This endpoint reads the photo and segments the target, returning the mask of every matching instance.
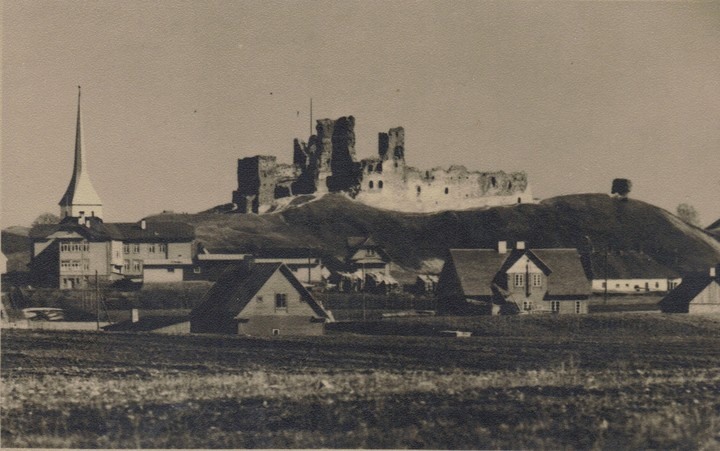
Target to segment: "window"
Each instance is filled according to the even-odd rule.
[[[659,282],[655,282],[655,288],[659,288]]]
[[[74,271],[79,271],[81,266],[80,261],[76,260],[73,260],[71,263],[71,270]]]
[[[84,270],[88,270],[90,269],[89,260],[86,259],[82,261],[83,267]]]
[[[160,243],[159,246],[159,251],[160,253],[164,253],[167,252],[167,244],[165,243]]]
[[[529,311],[533,309],[533,302],[531,301],[523,301],[523,310],[528,311]]]
[[[521,199],[519,196],[517,199],[517,203],[520,204],[522,203]]]
[[[61,252],[65,252],[69,251],[69,243],[65,242],[63,242],[62,244],[61,242],[60,248]]]
[[[374,186],[373,181],[369,181],[369,184],[368,185],[370,189],[373,189]]]
[[[534,287],[541,287],[542,285],[542,274],[538,273],[534,273],[532,278],[532,282]]]
[[[420,186],[416,186],[416,191],[418,196],[419,196],[421,192],[421,188]]]
[[[130,252],[130,245],[128,244],[123,244],[123,253],[125,254],[129,254]]]
[[[607,284],[606,282],[602,282],[602,288],[606,288]]]
[[[525,285],[525,279],[524,274],[514,274],[514,286],[517,287],[524,287]]]
[[[373,172],[374,167],[373,166],[371,163],[368,167],[368,173],[369,173]]]
[[[279,293],[275,295],[275,308],[278,309],[287,309],[287,294]]]
[[[140,260],[133,260],[133,271],[138,272],[142,271],[142,261]]]
[[[445,187],[444,192],[446,195],[449,193],[449,188],[447,187]]]
[[[61,260],[61,268],[66,270],[70,268],[70,260]]]
[[[261,303],[263,302],[263,296],[257,296],[256,298],[256,302]]]
[[[155,244],[149,244],[148,247],[148,252],[150,253],[154,253],[156,252],[156,248]]]
[[[200,274],[202,272],[201,267],[197,266],[199,267],[194,267],[193,269],[193,273],[198,274]]]
[[[126,259],[125,258],[123,268],[125,273],[130,271],[130,260]]]
[[[383,181],[378,181],[378,188],[381,189],[383,188]]]
[[[581,313],[581,303],[580,301],[576,301],[575,304],[575,313],[577,314]]]
[[[560,301],[551,301],[551,311],[554,312],[559,312],[560,310]]]
[[[367,255],[370,256],[375,256],[376,253],[374,249],[367,249]]]
[[[140,253],[140,245],[139,243],[135,243],[134,245],[133,243],[133,253]]]
[[[279,336],[280,334],[280,330],[278,329],[272,329],[272,335],[275,336]]]

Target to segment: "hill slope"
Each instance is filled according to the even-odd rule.
[[[250,251],[260,247],[319,247],[336,256],[344,256],[346,236],[371,235],[384,246],[395,261],[406,268],[419,268],[427,260],[443,258],[448,248],[494,248],[499,240],[523,240],[533,247],[575,247],[600,254],[608,248],[611,254],[641,254],[659,265],[680,273],[690,270],[703,270],[720,260],[720,243],[702,230],[687,224],[665,210],[637,200],[622,201],[603,194],[580,194],[551,198],[536,204],[423,214],[401,213],[373,208],[338,195],[328,195],[318,200],[272,214],[258,215],[226,214],[208,212],[191,215],[162,215],[155,218],[183,220],[196,226],[197,239],[214,252]]]

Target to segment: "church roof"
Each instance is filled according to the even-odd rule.
[[[144,230],[141,222],[131,223],[105,223],[95,218],[87,218],[91,227],[78,223],[78,218],[68,217],[58,224],[36,225],[29,232],[29,238],[36,240],[46,239],[52,235],[61,232],[69,233],[74,232],[91,241],[105,241],[114,240],[130,242],[181,242],[192,241],[195,236],[193,227],[187,223],[166,221],[162,222],[146,221]]]
[[[81,118],[80,97],[80,89],[79,87],[76,131],[75,154],[73,172],[70,182],[65,193],[58,204],[62,206],[71,205],[102,205],[102,201],[92,185],[87,168],[85,151],[83,141]]]

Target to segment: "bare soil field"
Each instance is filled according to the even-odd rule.
[[[145,333],[2,331],[2,377],[1,447],[134,448],[456,448],[549,449],[646,448],[717,449],[720,445],[720,318],[635,314],[626,316],[589,316],[585,319],[548,317],[406,319],[417,327],[464,327],[485,333],[467,338],[420,336],[373,336],[334,331],[323,337],[259,339],[202,335],[164,336]]]

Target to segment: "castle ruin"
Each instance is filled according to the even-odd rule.
[[[423,171],[407,165],[405,159],[404,131],[402,127],[392,128],[386,133],[378,133],[378,156],[356,161],[355,151],[354,116],[347,116],[336,120],[326,119],[317,120],[315,135],[310,136],[307,143],[294,139],[293,164],[278,163],[275,156],[256,156],[239,159],[237,168],[238,188],[234,191],[232,201],[242,213],[262,213],[274,209],[279,199],[306,194],[345,193],[360,202],[380,208],[412,212],[428,212],[444,210],[458,210],[477,207],[531,203],[533,200],[526,173],[522,172],[506,173],[502,171],[490,172],[469,171],[463,166],[454,165],[447,169],[435,168]]]

